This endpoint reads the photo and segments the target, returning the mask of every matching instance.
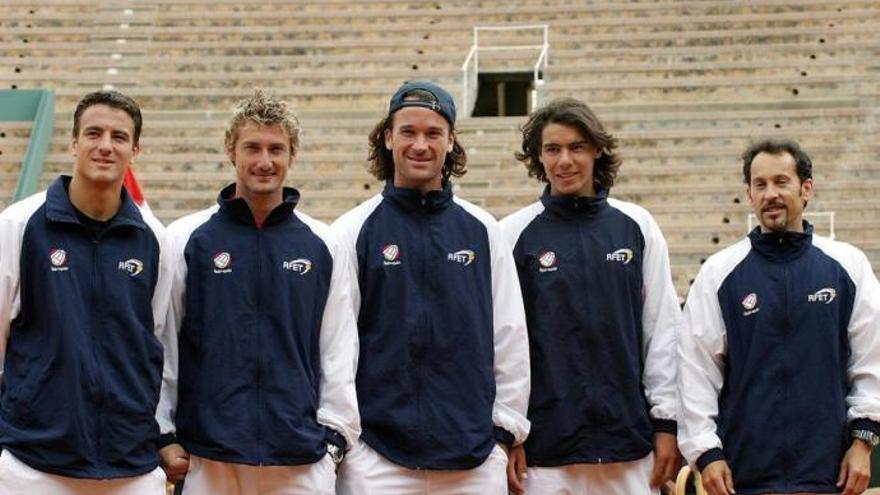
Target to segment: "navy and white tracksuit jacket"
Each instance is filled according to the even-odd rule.
[[[164,263],[162,227],[154,217],[142,214],[123,189],[121,209],[98,238],[79,220],[67,192],[71,177],[61,176],[47,190],[12,205],[0,214],[0,363],[2,370],[0,392],[0,446],[36,470],[69,477],[100,479],[138,476],[154,470],[158,464],[159,429],[154,416],[159,397],[164,353],[159,339],[166,310],[169,278]]]
[[[394,187],[389,180],[382,192],[341,217],[332,225],[343,243],[352,248],[359,275],[353,300],[358,316],[360,355],[356,382],[365,443],[396,464],[409,468],[444,469],[470,469],[482,464],[498,441],[510,444],[524,442],[530,426],[525,416],[529,391],[528,345],[521,296],[511,254],[495,220],[481,209],[452,195],[450,185],[422,196],[418,191]]]
[[[811,226],[805,222],[805,233],[762,234],[758,227],[741,241],[712,256],[701,269],[688,297],[680,345],[682,414],[679,435],[683,455],[701,469],[713,461],[727,459],[738,494],[805,492],[837,493],[836,483],[843,454],[851,442],[850,429],[866,429],[880,434],[880,285],[863,253],[851,245],[813,235]]]
[[[344,448],[359,436],[359,423],[354,385],[357,342],[356,326],[349,298],[353,267],[326,225],[294,210],[300,193],[285,187],[283,201],[258,228],[245,199],[234,198],[234,183],[219,193],[218,205],[177,220],[168,227],[173,275],[168,348],[173,351],[168,356],[158,417],[165,442],[179,441],[188,452],[216,461],[254,465],[295,465],[313,463],[325,456],[327,441]]]
[[[593,197],[550,196],[548,187],[541,200],[503,219],[501,225],[513,249],[527,315],[533,385],[528,415],[533,427],[525,445],[528,465],[539,466],[634,461],[652,452],[654,432],[675,433],[677,410],[677,362],[675,352],[681,314],[671,277],[666,241],[649,212],[633,204],[608,198],[605,190]]]

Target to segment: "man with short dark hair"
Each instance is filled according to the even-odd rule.
[[[678,430],[683,455],[701,471],[708,495],[799,493],[838,493],[854,495],[864,492],[870,477],[870,455],[880,436],[880,286],[865,255],[854,246],[814,235],[812,226],[803,219],[803,211],[813,194],[812,161],[794,140],[764,140],[751,145],[743,154],[743,172],[747,196],[759,224],[748,237],[710,257],[702,267],[688,295],[679,350],[681,365],[680,389],[682,414]]]
[[[363,432],[341,467],[338,489],[344,495],[472,494],[506,495],[506,449],[524,441],[530,427],[525,417],[529,388],[528,348],[522,302],[513,261],[496,221],[485,211],[453,195],[450,178],[465,173],[465,152],[455,137],[455,106],[450,95],[436,84],[410,81],[399,88],[391,99],[387,115],[370,134],[372,174],[386,183],[383,191],[338,219],[332,226],[351,252],[358,271],[353,300],[358,319],[360,350],[356,381]]]
[[[113,90],[87,94],[76,107],[70,149],[75,159],[72,176],[60,176],[44,191],[12,205],[0,214],[0,356],[2,387],[0,394],[0,494],[105,495],[163,495],[166,479],[158,465],[159,429],[154,418],[162,376],[163,350],[160,340],[168,301],[169,279],[165,257],[163,228],[152,215],[142,214],[123,188],[123,176],[138,155],[142,121],[140,109],[132,99]]]
[[[586,104],[573,98],[560,98],[535,111],[522,128],[522,149],[515,156],[525,164],[530,175],[547,184],[541,199],[500,221],[513,249],[525,304],[530,345],[532,388],[528,417],[533,426],[527,443],[512,450],[509,475],[512,492],[533,495],[577,494],[628,495],[657,494],[659,486],[674,475],[679,459],[676,441],[677,402],[675,349],[680,317],[665,239],[650,213],[640,206],[609,197],[620,166],[616,140]]]
[[[286,103],[257,89],[251,97],[241,102],[226,129],[225,151],[235,170],[236,181],[220,191],[216,205],[176,221],[168,227],[173,277],[169,323],[170,349],[159,415],[163,436],[162,462],[171,480],[186,478],[183,493],[187,495],[330,495],[335,494],[336,466],[360,433],[354,384],[357,336],[350,298],[353,271],[350,258],[325,225],[296,209],[301,193],[283,185],[299,149],[299,123]]]

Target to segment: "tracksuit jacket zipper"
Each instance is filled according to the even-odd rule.
[[[264,402],[262,383],[264,368],[264,357],[262,340],[264,313],[262,309],[262,285],[263,275],[262,242],[263,235],[261,229],[257,227],[256,234],[256,244],[257,276],[253,277],[255,281],[254,294],[256,298],[255,307],[254,339],[256,359],[255,388],[257,399],[255,408],[257,444],[261,466],[266,456],[264,437],[264,420],[263,416]]]
[[[103,368],[100,349],[100,341],[98,333],[100,328],[98,323],[101,319],[100,310],[101,306],[97,300],[97,295],[102,293],[101,280],[99,273],[99,251],[100,245],[98,237],[93,237],[91,241],[92,259],[92,284],[93,291],[91,295],[92,303],[92,322],[90,326],[92,334],[90,342],[97,369],[96,378],[96,397],[95,440],[95,459],[103,469],[104,463],[102,452],[103,411],[105,390],[105,385],[103,377]],[[90,237],[92,233],[86,232]]]
[[[430,322],[427,305],[430,298],[425,296],[428,289],[427,265],[431,256],[430,245],[425,226],[429,218],[418,219],[419,231],[419,238],[421,242],[422,254],[420,258],[420,278],[418,287],[422,288],[419,292],[419,307],[421,308],[420,323],[417,330],[419,332],[417,352],[415,359],[416,374],[418,381],[416,388],[416,399],[418,416],[416,438],[419,439],[420,448],[424,448],[428,443],[426,438],[425,415],[423,396],[423,386],[425,382],[424,359],[426,353],[427,339],[430,332],[428,326]],[[426,204],[426,198],[421,198],[420,203],[423,209]],[[419,211],[418,215],[423,215],[423,211]],[[414,468],[420,471],[420,465]]]

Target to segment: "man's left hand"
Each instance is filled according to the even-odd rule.
[[[675,435],[668,433],[655,433],[654,438],[654,447],[655,461],[651,476],[650,483],[651,487],[655,489],[660,487],[665,482],[672,479],[675,475],[680,466],[680,453],[678,448],[677,439]]]
[[[837,483],[837,487],[843,490],[840,495],[860,495],[867,489],[871,475],[871,448],[865,441],[858,439],[854,439],[852,445],[847,451],[841,463],[839,477]]]

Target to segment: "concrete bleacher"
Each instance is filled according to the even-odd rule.
[[[162,0],[113,2],[76,0],[4,0],[0,29],[0,87],[49,87],[56,90],[57,125],[42,183],[70,168],[69,131],[72,106],[83,93],[109,84],[135,97],[145,109],[145,126],[137,174],[154,211],[166,222],[212,202],[217,189],[233,177],[222,150],[223,126],[232,106],[256,84],[284,97],[300,113],[304,128],[303,145],[290,181],[303,190],[303,209],[328,221],[382,188],[366,172],[366,135],[385,109],[389,95],[405,79],[422,78],[436,81],[458,95],[461,90],[461,64],[470,48],[473,25],[549,24],[551,49],[543,98],[568,95],[587,100],[620,139],[624,164],[614,196],[639,202],[652,211],[668,237],[677,287],[683,296],[702,259],[743,235],[747,216],[737,157],[749,139],[765,135],[789,135],[802,141],[816,161],[817,194],[809,210],[837,212],[837,237],[863,246],[880,269],[880,208],[871,201],[880,186],[880,147],[876,140],[880,93],[880,0],[830,2],[809,0],[606,2],[590,3],[538,0],[469,2],[465,5],[442,2],[334,0]],[[534,200],[542,189],[513,158],[521,117],[462,118],[459,133],[469,155],[469,173],[457,185],[459,194],[502,216]],[[26,146],[28,130],[19,126],[0,136],[0,205],[10,201],[7,185]],[[481,54],[481,66],[494,71],[531,69],[536,52]],[[518,43],[523,33],[492,35],[497,43]]]

